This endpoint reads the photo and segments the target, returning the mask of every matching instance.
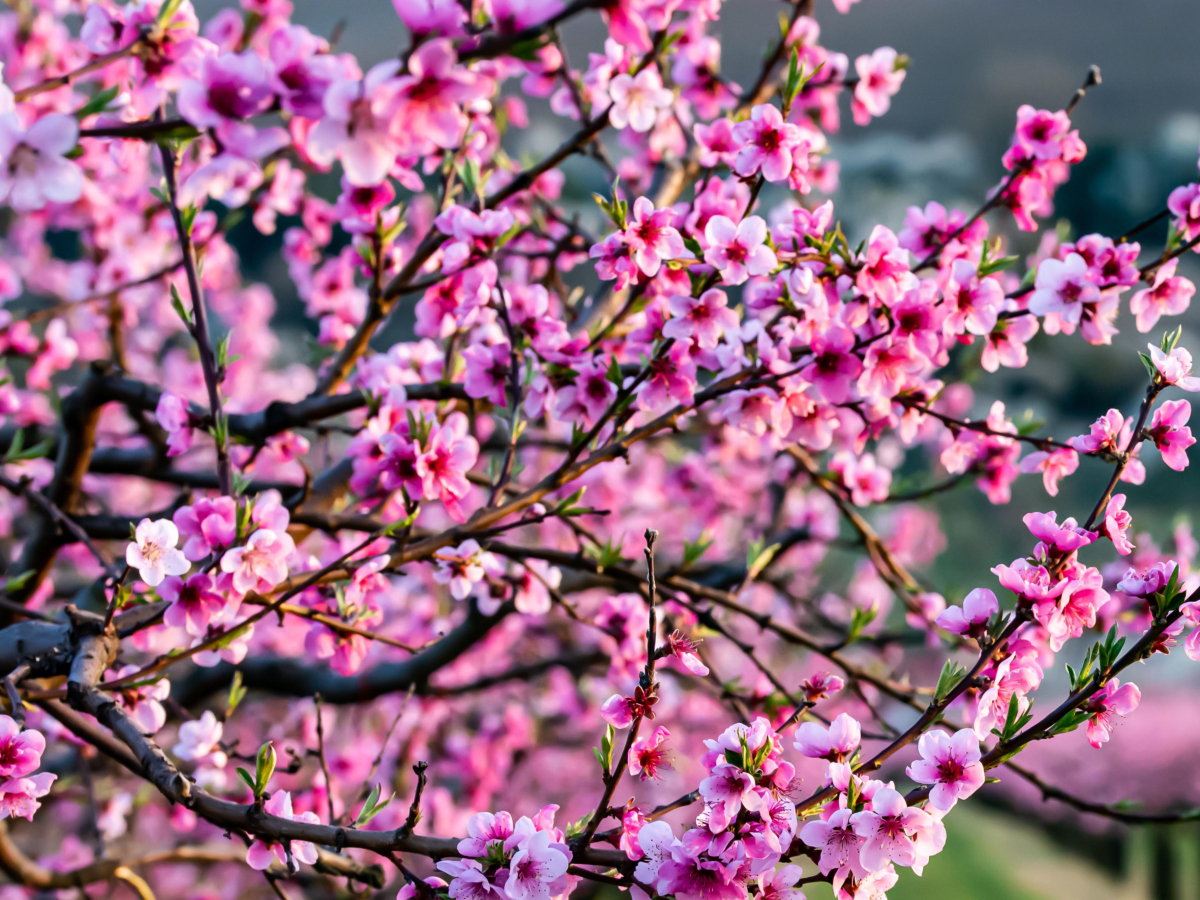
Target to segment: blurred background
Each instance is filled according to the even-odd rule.
[[[1017,105],[1062,109],[1093,63],[1101,67],[1104,83],[1089,94],[1072,117],[1090,151],[1057,195],[1056,226],[1075,237],[1097,231],[1116,238],[1163,209],[1171,188],[1196,180],[1200,125],[1200,70],[1194,45],[1200,32],[1200,1],[1177,0],[863,0],[842,16],[828,0],[816,0],[823,45],[854,57],[888,44],[912,58],[906,81],[887,116],[862,129],[852,124],[843,98],[843,130],[832,142],[842,173],[834,211],[854,245],[878,222],[900,230],[907,206],[934,200],[972,212],[1003,173],[999,161],[1011,137]],[[1048,898],[1200,898],[1200,824],[1127,829],[1096,817],[1083,817],[1021,785],[1001,784],[954,810],[947,851],[933,860],[920,880],[907,873],[889,894],[894,900]],[[1147,810],[1200,806],[1200,774],[1194,761],[1200,740],[1200,670],[1178,651],[1133,676],[1143,686],[1144,702],[1102,751],[1091,750],[1079,732],[1029,752],[1036,770],[1099,802],[1139,799]],[[1077,434],[1112,405],[1128,412],[1136,407],[1145,377],[1135,352],[1162,330],[1139,336],[1125,312],[1113,347],[1092,347],[1078,338],[1034,338],[1027,369],[977,374],[975,415],[1000,398],[1014,417],[1051,422],[1056,439]],[[1052,499],[1035,476],[1018,480],[1011,505],[994,507],[969,484],[936,500],[948,546],[927,576],[952,601],[979,585],[993,586],[990,566],[1027,552],[1028,536],[1019,517],[1032,508],[1085,517],[1108,474],[1107,467],[1086,458]],[[408,40],[387,0],[295,0],[295,20],[326,36],[342,25],[340,45],[368,65],[396,54]],[[1200,511],[1200,466],[1174,474],[1153,459],[1146,484],[1129,495],[1137,530],[1167,547],[1180,515]],[[769,0],[727,0],[714,32],[722,36],[724,74],[745,85],[753,81],[783,5]],[[267,281],[277,293],[281,331],[305,327],[278,253],[284,227],[266,239],[245,223],[233,234],[250,279]],[[531,128],[513,136],[512,155],[543,155],[575,128],[530,100]],[[594,162],[570,162],[564,199],[587,216],[595,215],[590,193],[609,189]],[[564,30],[573,65],[581,68],[606,34],[593,13]],[[1012,253],[1031,254],[1042,236],[1016,233],[1007,214],[992,213],[992,233],[1008,236]],[[1200,351],[1200,302],[1184,318],[1183,345]],[[1162,223],[1139,234],[1146,259],[1161,251],[1167,227]],[[1187,258],[1179,272],[1200,280],[1200,265]],[[828,900],[828,887],[813,886],[810,898]],[[1045,691],[1061,688],[1061,675],[1047,680]],[[219,4],[197,2],[203,18]]]

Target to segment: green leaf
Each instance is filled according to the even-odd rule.
[[[1158,372],[1151,359],[1145,352],[1139,352],[1139,356],[1150,378],[1154,381],[1158,376]]]
[[[24,572],[18,575],[7,578],[4,583],[3,590],[6,594],[20,590],[32,579],[36,572],[32,569]]]
[[[120,90],[119,86],[115,85],[109,88],[99,91],[74,113],[75,117],[81,121],[89,116],[105,111],[112,100],[116,98]]]
[[[170,284],[170,289],[172,306],[181,319],[190,330],[194,327],[194,322],[192,316],[191,311],[184,306],[183,302],[178,290],[174,284]]]
[[[247,770],[241,767],[237,767],[237,773],[257,797],[258,793],[256,789],[256,785],[254,780]]]
[[[708,532],[706,531],[694,542],[684,541],[684,555],[682,568],[687,569],[693,565],[714,545],[715,541],[706,539]]]
[[[878,613],[878,608],[873,605],[867,608],[856,607],[853,612],[846,639],[848,644],[856,641],[862,634],[865,628],[874,621]]]
[[[355,826],[360,827],[366,824],[386,808],[394,798],[394,795],[379,803],[380,787],[377,783],[372,789],[355,821]]]
[[[950,692],[966,673],[966,669],[954,660],[947,660],[944,664],[940,674],[935,691],[934,703],[939,705],[945,701]]]
[[[243,683],[243,676],[241,670],[235,670],[231,683],[226,706],[226,720],[230,717],[245,697],[247,693],[247,689]]]
[[[272,742],[267,742],[260,749],[257,755],[254,787],[256,796],[260,796],[264,793],[276,767],[277,761],[277,755]]]

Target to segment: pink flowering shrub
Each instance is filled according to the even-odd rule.
[[[1173,810],[1137,814],[1045,782],[1019,758],[1031,744],[1112,755],[1143,699],[1132,666],[1173,650],[1200,660],[1200,573],[1187,524],[1160,550],[1135,512],[1140,484],[1187,469],[1194,444],[1187,393],[1200,391],[1176,318],[1196,293],[1181,264],[1200,244],[1200,186],[1184,184],[1164,198],[1167,244],[1053,233],[1023,267],[1007,235],[1041,228],[1087,145],[1070,118],[1098,72],[1059,111],[1020,106],[995,187],[973,212],[931,202],[847,236],[829,199],[840,174],[829,143],[846,105],[856,127],[888,113],[910,61],[887,45],[855,59],[823,46],[811,3],[792,4],[752,87],[721,75],[721,0],[611,2],[394,0],[411,42],[393,59],[359,60],[292,19],[288,0],[246,0],[201,22],[190,0],[24,2],[0,17],[0,349],[1,532],[6,576],[0,626],[0,820],[0,860],[15,897],[113,882],[169,900],[202,892],[285,897],[298,876],[427,900],[559,900],[592,881],[646,900],[804,900],[804,885],[826,880],[841,900],[873,900],[937,862],[957,808],[995,779],[1025,781],[1078,810],[1130,822],[1180,819]],[[987,379],[1073,341],[1105,366],[1118,325],[1151,335],[1136,407],[1108,397],[1084,434],[1015,421]],[[1001,508],[1021,476],[1054,501],[1006,514],[1026,527],[1017,559],[974,547],[972,584],[946,597],[932,582],[931,565],[949,545],[929,499],[970,483]],[[231,228],[281,235],[277,269],[312,327],[307,356],[271,327],[277,306],[267,285],[245,283]],[[521,153],[512,135],[531,126],[526,98],[544,99],[572,136],[542,159]],[[609,37],[573,69],[557,26],[579,15],[604,21]],[[605,175],[593,208],[574,208],[567,159]],[[1068,510],[1059,491],[1087,467],[1106,486],[1085,508]]]

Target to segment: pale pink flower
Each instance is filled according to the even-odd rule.
[[[223,496],[215,498],[200,498],[193,505],[180,507],[173,515],[173,520],[184,540],[183,552],[186,558],[193,561],[202,560],[215,550],[227,547],[235,540],[237,532],[237,502],[231,497]]]
[[[1192,357],[1189,351],[1181,347],[1177,347],[1168,353],[1153,344],[1148,344],[1152,363],[1163,381],[1169,385],[1174,385],[1188,392],[1200,392],[1200,377],[1192,375]]]
[[[889,307],[895,303],[906,289],[915,283],[915,278],[909,270],[909,252],[900,246],[896,235],[884,225],[876,225],[869,236],[866,250],[855,283],[859,290]]]
[[[354,185],[370,186],[383,182],[400,151],[400,143],[391,133],[393,100],[395,95],[394,77],[399,69],[399,63],[393,60],[380,63],[370,69],[361,81],[341,80],[334,82],[327,90],[323,101],[325,114],[308,134],[307,150],[312,159],[322,165],[330,165],[336,157],[341,160],[347,180]]]
[[[541,830],[535,832],[522,842],[509,863],[509,876],[504,886],[504,893],[512,900],[549,900],[552,895],[551,886],[566,873],[570,859],[559,846],[551,846],[552,835],[549,831]]]
[[[1049,259],[1043,260],[1037,270],[1035,289],[1030,297],[1028,308],[1034,315],[1043,316],[1057,313],[1063,322],[1076,326],[1080,322],[1085,304],[1095,304],[1101,299],[1098,287],[1087,279],[1088,267],[1084,258],[1077,253],[1069,253],[1065,260]]]
[[[178,530],[171,521],[164,519],[154,521],[144,518],[136,527],[134,541],[127,545],[126,560],[129,566],[138,570],[141,580],[151,587],[157,587],[169,575],[184,575],[192,566],[182,552],[176,548],[179,538]]]
[[[481,581],[486,573],[482,559],[483,553],[478,542],[473,539],[468,539],[455,548],[443,548],[434,554],[439,566],[434,572],[433,577],[436,582],[448,586],[451,596],[457,600],[464,600],[469,596],[475,585]]]
[[[1124,717],[1132,713],[1140,703],[1141,695],[1139,688],[1133,683],[1121,684],[1118,678],[1113,678],[1099,691],[1090,698],[1083,709],[1090,714],[1086,730],[1089,742],[1093,747],[1098,749],[1110,739],[1113,728],[1116,723],[1115,717]]]
[[[298,840],[290,840],[286,848],[283,844],[256,839],[247,850],[246,861],[251,868],[261,871],[268,868],[277,861],[290,871],[299,863],[311,865],[317,862],[318,855],[315,845],[310,842]],[[293,813],[290,793],[286,791],[276,791],[264,804],[265,813],[290,821],[319,824],[320,820],[316,813],[308,811],[297,814]]]
[[[477,460],[479,451],[478,443],[468,432],[469,425],[463,413],[454,413],[439,425],[434,425],[427,442],[418,454],[415,464],[415,473],[422,481],[424,499],[440,500],[451,518],[457,522],[465,521],[466,515],[460,503],[470,490],[470,484],[466,476]]]
[[[693,133],[700,151],[699,161],[701,166],[706,168],[724,164],[732,167],[743,145],[736,135],[734,122],[726,117],[714,121],[710,124],[697,123],[693,128]]]
[[[40,808],[39,798],[48,794],[57,775],[49,773],[40,773],[32,776],[8,778],[0,783],[0,821],[9,817],[20,817],[31,821],[35,812]]]
[[[170,682],[163,677],[152,683],[134,687],[123,687],[113,691],[113,697],[118,707],[123,709],[144,734],[151,735],[156,733],[166,724],[166,712],[162,704],[170,695]],[[124,678],[140,671],[140,666],[130,664],[123,667],[115,673],[114,680]]]
[[[988,277],[979,279],[975,265],[967,260],[959,258],[952,263],[949,277],[943,289],[943,295],[950,311],[943,323],[947,334],[962,334],[987,335],[994,329],[1004,302],[1004,291],[997,279]]]
[[[715,348],[724,332],[738,328],[738,315],[728,307],[728,297],[724,291],[715,288],[705,291],[698,299],[687,295],[673,295],[668,302],[672,317],[662,326],[663,337],[675,339],[693,339],[700,348]]]
[[[633,203],[632,216],[624,233],[624,239],[639,268],[648,276],[652,277],[658,273],[662,263],[683,256],[686,251],[681,235],[671,224],[674,214],[670,208],[655,210],[653,202],[645,197],[640,197]]]
[[[416,152],[431,144],[441,149],[452,149],[460,143],[469,121],[460,105],[483,100],[491,94],[494,84],[491,79],[458,64],[457,53],[448,39],[440,38],[423,43],[408,59],[408,74],[396,78],[394,83],[396,107],[398,111],[397,131],[406,149]]]
[[[178,739],[171,752],[180,759],[219,768],[223,768],[227,761],[227,757],[220,744],[223,734],[223,725],[215,716],[211,710],[205,710],[199,719],[185,721],[179,726]]]
[[[457,848],[459,853],[465,857],[479,858],[487,856],[491,847],[503,848],[504,843],[513,835],[513,822],[511,814],[505,811],[494,814],[487,812],[480,812],[471,816],[467,823],[467,838],[460,840]]]
[[[743,807],[744,801],[755,802],[753,792],[756,782],[750,774],[727,762],[720,762],[711,770],[711,774],[700,782],[699,792],[707,807],[709,816],[709,829],[715,834],[726,829]]]
[[[23,130],[14,112],[5,112],[0,115],[0,202],[6,201],[17,211],[24,212],[42,209],[49,203],[72,203],[80,198],[84,183],[82,172],[76,164],[64,156],[76,146],[78,125],[74,117],[55,113],[44,116]]]
[[[890,862],[909,867],[916,862],[915,832],[928,826],[930,814],[921,809],[908,806],[901,794],[892,788],[882,787],[877,790],[871,800],[871,809],[856,813],[851,818],[855,832],[864,838],[861,854],[862,865],[869,871],[882,871]]]
[[[160,395],[155,414],[157,422],[167,433],[168,450],[167,455],[171,457],[180,455],[190,449],[193,443],[195,422],[190,412],[188,400],[170,391],[165,391]]]
[[[800,830],[799,837],[805,844],[821,851],[817,863],[823,874],[836,873],[833,882],[836,890],[850,875],[860,881],[868,875],[862,861],[862,850],[865,840],[851,820],[854,811],[846,808],[838,808],[825,820],[815,819],[806,823]]]
[[[804,756],[834,762],[840,762],[850,757],[859,746],[861,741],[861,724],[847,713],[840,713],[828,728],[813,722],[802,722],[798,728],[793,746]]]
[[[232,574],[232,586],[240,593],[265,592],[286,579],[288,574],[287,559],[296,550],[293,540],[285,531],[277,532],[267,528],[259,528],[250,535],[244,546],[236,546],[226,551],[220,560],[221,571]]]
[[[1046,566],[1032,564],[1026,559],[1016,559],[1011,566],[998,565],[990,570],[999,577],[1001,585],[1019,595],[1022,601],[1035,602],[1047,599],[1053,599],[1060,595],[1066,586],[1066,580],[1062,578],[1052,578]]]
[[[966,799],[982,786],[985,778],[978,738],[972,730],[964,728],[951,735],[936,729],[921,735],[917,746],[922,758],[909,765],[905,771],[914,782],[932,785],[929,797],[931,805],[940,810],[949,811],[959,799]]]
[[[777,265],[776,255],[765,243],[767,235],[766,222],[759,216],[748,216],[737,224],[724,215],[716,215],[711,218],[705,228],[707,247],[704,258],[707,263],[720,271],[724,284],[737,285],[744,283],[751,275],[768,275]]]
[[[1126,494],[1114,494],[1109,501],[1106,508],[1102,534],[1110,539],[1118,553],[1122,555],[1128,555],[1133,551],[1133,546],[1128,537],[1128,532],[1132,525],[1132,516],[1123,508],[1126,501]]]
[[[612,102],[609,112],[609,123],[616,128],[630,127],[634,132],[648,132],[655,126],[660,110],[670,109],[674,102],[674,96],[671,90],[664,88],[661,77],[656,67],[652,65],[644,69],[635,76],[624,74],[617,75],[608,83],[608,94]]]
[[[1158,562],[1139,571],[1133,568],[1129,568],[1117,586],[1118,590],[1130,596],[1137,597],[1148,597],[1162,590],[1169,582],[1174,566],[1164,562]]]

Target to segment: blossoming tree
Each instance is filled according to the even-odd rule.
[[[113,881],[142,898],[191,896],[197,879],[280,896],[325,878],[431,900],[547,900],[600,884],[678,900],[802,900],[804,883],[827,880],[841,897],[877,898],[943,849],[953,810],[993,777],[1027,779],[1080,810],[1129,822],[1183,820],[1191,813],[1131,812],[1048,786],[1019,761],[1024,747],[1080,728],[1101,749],[1141,697],[1126,671],[1175,645],[1200,658],[1195,542],[1181,529],[1170,555],[1136,532],[1125,504],[1154,449],[1171,470],[1188,466],[1192,358],[1163,318],[1183,313],[1196,289],[1175,267],[1200,241],[1200,184],[1181,185],[1166,201],[1166,247],[1090,234],[1066,244],[1051,236],[1023,268],[991,227],[1036,231],[1086,147],[1069,116],[1100,76],[1095,69],[1059,112],[1021,106],[1000,181],[972,215],[932,202],[853,244],[825,200],[839,178],[826,135],[838,130],[844,94],[857,126],[885,114],[909,63],[889,46],[854,60],[822,46],[812,0],[788,2],[755,83],[741,87],[720,74],[721,0],[394,0],[412,41],[393,59],[363,63],[291,19],[289,0],[248,0],[200,22],[189,0],[31,0],[0,16],[0,198],[7,208],[0,245],[0,338],[11,375],[0,386],[5,580],[0,655],[8,714],[0,717],[0,821],[0,865],[20,894]],[[1055,437],[1016,426],[998,401],[980,418],[963,367],[1024,367],[1033,335],[1110,345],[1126,294],[1133,328],[1150,336],[1141,405],[1100,415],[1087,434]],[[997,505],[1020,475],[1039,473],[1049,496],[1082,464],[1110,470],[1091,509],[1027,512],[1028,556],[981,565],[981,585],[951,604],[919,575],[941,540],[925,498],[971,480]],[[230,231],[282,232],[282,262],[316,332],[310,363],[281,363],[269,289],[242,281]],[[509,137],[530,122],[524,97],[545,99],[572,135],[546,157],[517,160]],[[610,36],[581,69],[568,62],[558,26],[578,16],[602,16]],[[562,162],[579,155],[611,186],[586,213],[564,203]],[[895,491],[891,472],[902,462],[930,469],[927,489]],[[1038,689],[1058,656],[1072,662],[1065,692]],[[833,546],[861,555],[849,577],[824,561]]]

